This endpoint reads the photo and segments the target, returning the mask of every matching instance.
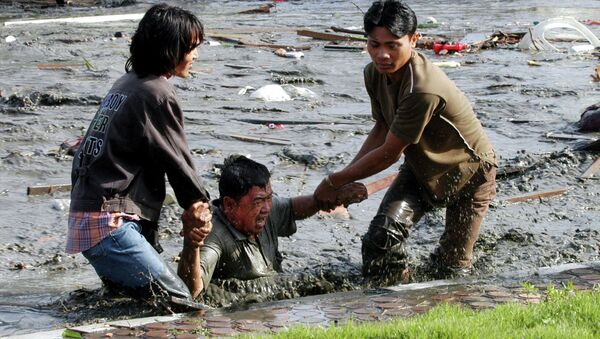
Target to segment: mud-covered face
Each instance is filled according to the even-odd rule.
[[[412,54],[412,48],[415,47],[418,38],[418,34],[406,35],[400,38],[393,34],[386,27],[376,26],[368,36],[367,47],[368,52],[376,68],[381,74],[392,75],[402,68],[410,59]]]
[[[272,190],[269,182],[263,189],[257,186],[253,186],[248,193],[241,198],[237,202],[227,196],[225,204],[225,212],[231,224],[238,230],[244,234],[256,236],[264,229],[269,214],[272,206]]]
[[[173,75],[178,77],[185,78],[189,76],[189,72],[193,64],[198,57],[198,48],[194,47],[191,51],[185,54],[183,60],[174,68]]]

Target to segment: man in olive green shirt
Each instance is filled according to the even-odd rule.
[[[404,154],[405,160],[396,179],[391,185],[369,227],[362,244],[363,273],[368,276],[406,279],[407,265],[404,244],[411,228],[428,210],[438,206],[446,206],[446,226],[438,247],[432,258],[439,276],[470,273],[473,246],[479,234],[480,225],[495,194],[495,153],[467,98],[445,74],[424,56],[413,49],[418,39],[416,15],[407,5],[399,1],[379,1],[374,3],[365,14],[364,25],[368,37],[367,48],[372,61],[364,70],[365,85],[371,100],[371,109],[375,124],[353,161],[343,169],[326,177],[314,193],[320,202],[331,202],[335,200],[334,189],[347,183],[374,175],[393,165]]]
[[[320,207],[312,195],[300,196],[292,198],[280,198],[273,195],[270,182],[270,174],[265,166],[242,156],[233,156],[226,160],[219,182],[220,198],[212,203],[212,230],[200,247],[199,256],[191,257],[182,256],[179,266],[179,272],[195,297],[206,288],[212,279],[234,279],[247,280],[276,274],[282,271],[281,266],[282,258],[278,250],[278,237],[290,236],[296,232],[296,221],[313,215],[319,211]],[[337,203],[346,204],[363,201],[367,197],[366,187],[359,183],[350,183],[335,193]]]

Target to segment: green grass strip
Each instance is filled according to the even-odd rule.
[[[600,338],[600,289],[596,288],[592,291],[573,292],[572,290],[557,290],[549,287],[546,299],[539,304],[524,305],[515,303],[498,305],[495,309],[475,311],[467,307],[456,304],[440,304],[425,314],[407,319],[397,319],[386,322],[348,323],[341,326],[327,328],[315,327],[294,327],[287,331],[265,337],[274,338],[424,338]]]

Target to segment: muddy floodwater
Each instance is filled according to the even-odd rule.
[[[299,28],[323,32],[332,26],[361,29],[362,15],[370,1],[278,1],[269,14],[237,14],[267,3],[262,1],[179,1],[170,1],[196,13],[210,33],[190,78],[173,80],[185,112],[186,131],[197,168],[213,197],[217,197],[218,164],[231,153],[241,153],[265,164],[272,172],[273,190],[282,197],[309,194],[329,171],[339,169],[350,161],[371,128],[369,97],[363,87],[362,69],[369,61],[368,55],[359,51],[335,51],[324,47],[332,43],[295,34]],[[69,184],[72,157],[59,149],[62,142],[81,136],[112,83],[123,74],[130,39],[138,22],[132,20],[89,24],[55,23],[0,26],[0,336],[21,334],[105,318],[135,316],[156,312],[143,306],[111,314],[111,301],[100,295],[100,281],[82,256],[64,253],[69,197],[68,192],[28,197],[28,186]],[[599,155],[597,151],[577,151],[577,147],[599,137],[600,133],[579,134],[575,125],[586,106],[600,102],[600,84],[590,77],[600,62],[598,54],[588,53],[519,51],[512,45],[499,45],[493,48],[459,54],[435,55],[431,49],[422,51],[434,61],[457,61],[461,66],[444,70],[468,96],[500,156],[500,170],[517,167],[522,170],[498,177],[498,196],[482,226],[480,238],[475,247],[475,275],[489,275],[566,263],[600,260],[600,186],[598,180],[578,178]],[[384,193],[378,192],[362,203],[348,207],[349,216],[317,216],[298,222],[298,233],[279,242],[286,276],[271,281],[254,300],[356,289],[366,286],[360,275],[360,241]],[[524,32],[538,22],[557,16],[571,16],[578,20],[600,20],[600,2],[595,0],[558,0],[468,1],[409,1],[421,23],[435,17],[439,26],[421,30],[422,34],[458,41],[473,33]],[[143,13],[154,1],[140,1],[128,6],[47,7],[0,1],[0,22],[28,19]],[[444,214],[442,209],[422,218],[407,243],[412,267],[418,273],[443,232]],[[181,208],[167,204],[160,219],[163,256],[174,265],[183,238],[179,237]],[[231,41],[216,43],[216,35],[240,38],[260,44],[311,46],[300,59],[279,57],[268,48],[235,46]],[[282,83],[311,90],[310,95],[287,86],[293,101],[268,102],[250,97],[253,88]],[[568,188],[563,195],[517,203],[506,203],[506,198],[559,188]],[[555,44],[563,49],[586,42],[569,39],[576,31],[558,31]],[[240,140],[231,135],[273,139],[271,144]],[[236,298],[215,293],[213,303],[226,305]],[[577,135],[571,139],[551,138],[547,133]],[[249,289],[242,282],[233,282],[236,291]],[[600,25],[587,25],[590,30],[600,37]],[[396,166],[365,182],[393,173]],[[128,303],[112,301],[123,309]]]

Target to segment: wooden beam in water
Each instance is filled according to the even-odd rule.
[[[600,170],[600,157],[598,157],[588,168],[580,177],[582,179],[587,179],[592,178],[597,171]]]
[[[535,199],[539,199],[551,197],[561,195],[568,191],[568,187],[563,187],[555,189],[544,191],[540,191],[527,194],[513,197],[504,199],[505,202],[513,203],[516,202],[522,202]]]
[[[338,34],[318,32],[309,30],[297,30],[298,35],[310,37],[316,39],[334,41],[345,41],[349,40],[360,41],[366,41],[368,38],[361,36],[355,36]]]
[[[71,185],[69,184],[59,184],[57,185],[32,186],[27,187],[27,195],[39,195],[52,194],[58,192],[67,192],[71,191]]]
[[[291,140],[286,139],[272,138],[267,137],[251,136],[246,135],[230,134],[226,134],[225,136],[244,141],[253,142],[264,143],[280,145],[289,145],[291,144]]]

